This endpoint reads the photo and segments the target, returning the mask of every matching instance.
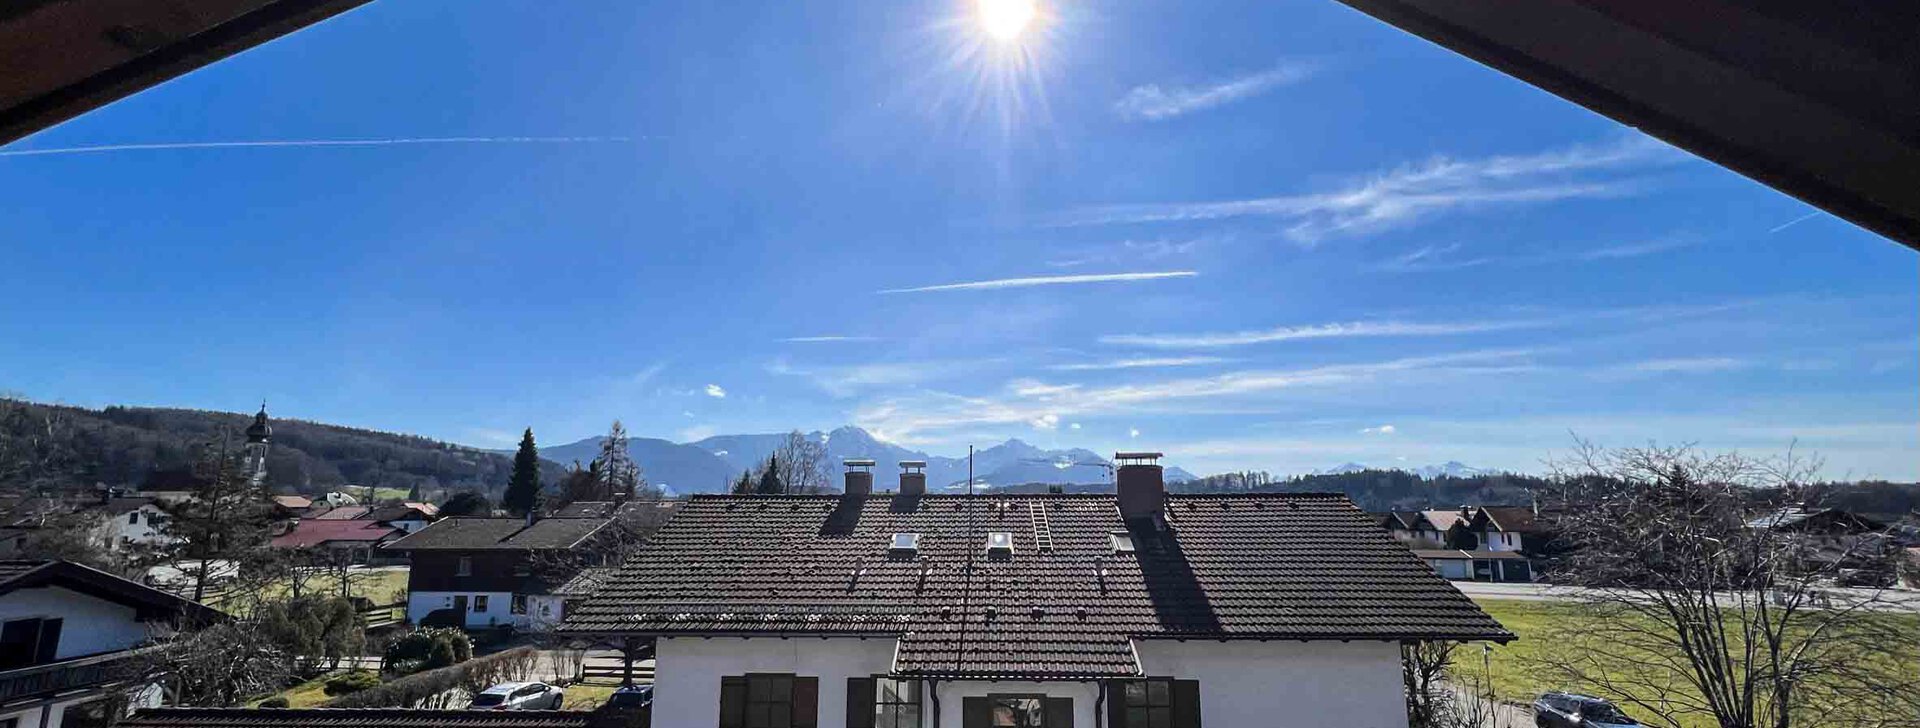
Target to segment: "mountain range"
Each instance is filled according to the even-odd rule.
[[[1351,462],[1344,463],[1315,473],[1321,475],[1333,475],[1360,472],[1368,470],[1396,470],[1415,474],[1427,479],[1442,477],[1452,477],[1463,478],[1494,474],[1496,471],[1469,466],[1458,461],[1448,461],[1441,464],[1409,468],[1401,466],[1380,467]]]
[[[649,482],[679,494],[723,492],[730,481],[764,463],[788,436],[784,433],[718,435],[687,443],[651,438],[629,438],[629,453],[643,469]],[[1103,484],[1109,482],[1110,460],[1086,449],[1043,449],[1016,438],[974,452],[973,467],[976,487],[994,487],[1034,483],[1061,484]],[[814,431],[803,436],[825,445],[828,460],[838,471],[838,463],[851,458],[876,460],[876,489],[887,490],[894,485],[893,464],[903,460],[925,460],[929,487],[938,490],[964,490],[967,482],[968,458],[933,455],[877,439],[860,427],[844,426],[828,432]],[[567,444],[541,448],[542,459],[564,463],[588,463],[600,452],[602,438],[590,438]],[[1164,472],[1169,483],[1194,480],[1193,474],[1173,465]]]

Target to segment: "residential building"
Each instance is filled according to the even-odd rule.
[[[374,520],[302,520],[291,523],[290,530],[271,539],[270,547],[281,549],[314,549],[327,551],[331,561],[338,561],[350,564],[365,564],[375,560],[380,547],[406,535],[405,530]]]
[[[1463,506],[1457,509],[1394,512],[1375,514],[1376,521],[1446,579],[1503,582],[1529,582],[1537,578],[1532,556],[1545,542],[1544,531],[1533,508],[1524,506]]]
[[[367,519],[388,525],[408,533],[414,533],[424,528],[432,522],[438,519],[438,507],[434,504],[415,502],[403,502],[398,504],[374,508],[365,515]]]
[[[610,728],[624,724],[605,721],[599,713],[585,711],[514,711],[434,710],[391,708],[314,708],[292,709],[230,708],[156,708],[138,711],[118,724],[119,728],[367,728],[376,726],[380,728]]]
[[[139,651],[156,636],[165,635],[182,622],[205,623],[225,618],[214,610],[148,586],[81,565],[62,561],[0,561],[0,726],[60,728],[105,728],[123,706],[148,707],[159,705],[161,690],[158,676],[144,677],[134,670]]]
[[[507,625],[523,628],[563,618],[562,606],[555,590],[598,559],[597,540],[610,531],[611,518],[560,518],[534,519],[457,517],[442,519],[386,545],[381,551],[410,557],[408,620],[416,624],[445,622],[475,629]]]
[[[939,495],[925,493],[924,480],[903,479],[896,493],[873,494],[870,473],[853,473],[843,495],[694,496],[587,602],[569,613],[561,632],[651,653],[656,661],[654,725],[734,728],[874,726],[1027,727],[1352,726],[1404,728],[1400,646],[1410,640],[1507,641],[1513,636],[1340,494],[1167,494],[1157,453],[1119,453],[1117,494]]]
[[[1421,511],[1394,511],[1384,513],[1374,514],[1380,526],[1397,540],[1411,544],[1409,548],[1418,548],[1422,546],[1437,547],[1444,542],[1445,534],[1428,521]]]

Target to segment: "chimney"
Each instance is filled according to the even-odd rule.
[[[926,491],[925,461],[911,460],[898,462],[901,469],[898,492],[899,496],[916,497],[925,495]]]
[[[1123,519],[1130,521],[1161,517],[1164,509],[1165,495],[1163,468],[1156,462],[1163,454],[1155,452],[1119,452],[1114,456],[1117,463],[1117,502]]]
[[[875,461],[871,459],[847,459],[842,462],[846,466],[844,492],[848,496],[867,496],[871,494],[873,479],[871,468],[875,465]]]

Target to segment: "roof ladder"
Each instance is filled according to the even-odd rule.
[[[1034,538],[1037,550],[1042,553],[1051,553],[1053,549],[1048,519],[1044,505],[1036,502],[1028,503]]]

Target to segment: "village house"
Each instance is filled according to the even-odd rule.
[[[1155,453],[1120,453],[1117,494],[928,495],[923,474],[904,472],[897,493],[873,494],[870,472],[849,472],[844,496],[693,496],[587,603],[570,613],[560,631],[655,656],[654,725],[734,728],[846,726],[1084,727],[1297,726],[1405,727],[1401,671],[1401,643],[1420,640],[1507,641],[1513,636],[1339,494],[1169,495]]]
[[[1536,578],[1531,549],[1544,545],[1544,531],[1531,507],[1507,506],[1468,507],[1448,510],[1402,511],[1374,514],[1377,523],[1447,579],[1502,582],[1529,582]]]
[[[612,518],[462,518],[441,519],[380,549],[383,553],[406,556],[411,560],[407,620],[416,624],[443,624],[475,629],[503,626],[529,628],[563,619],[565,597],[557,592],[583,568],[598,565],[603,556],[595,540],[610,535]]]
[[[182,622],[205,624],[225,617],[212,609],[144,585],[72,562],[44,561],[0,561],[0,725],[27,728],[106,728],[125,707],[153,707],[160,703],[161,687],[158,677],[144,677],[128,667],[137,663],[138,651]]]

